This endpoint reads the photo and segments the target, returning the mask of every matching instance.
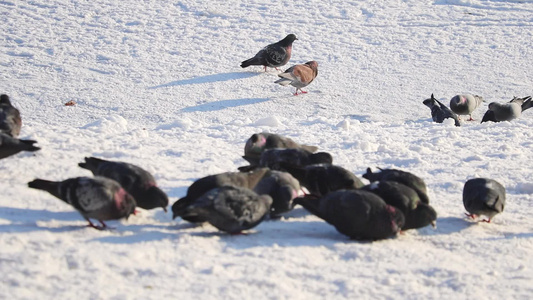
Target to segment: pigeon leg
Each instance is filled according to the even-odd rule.
[[[466,121],[474,121],[474,120],[471,115],[468,116],[470,116],[468,120]]]
[[[472,219],[475,219],[477,216],[475,214],[471,214],[465,213],[466,216]]]
[[[104,222],[99,220],[99,222],[104,226],[100,226],[96,225],[89,220],[91,219],[86,218],[86,220],[90,223],[86,226],[91,227],[98,230],[102,230],[106,228],[107,227]]]
[[[486,219],[479,221],[482,222],[491,223],[491,219],[489,218],[490,219]]]
[[[264,66],[264,72],[267,72],[267,66]]]

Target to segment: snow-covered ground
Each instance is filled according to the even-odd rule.
[[[490,103],[533,94],[533,1],[475,0],[379,0],[357,1],[284,0],[221,1],[203,0],[162,1],[4,0],[0,2],[0,93],[7,93],[24,118],[21,138],[37,140],[42,150],[33,154],[25,153],[0,160],[0,299],[338,299],[529,299],[533,293],[533,108],[512,122],[478,123]],[[124,221],[108,222],[115,230],[99,231],[85,227],[86,222],[75,210],[49,194],[27,188],[27,182],[37,178],[58,180],[91,174],[77,165],[85,155],[130,162],[150,170],[173,202],[185,194],[187,187],[196,179],[211,174],[235,170],[246,163],[241,157],[246,139],[261,130],[280,134],[331,153],[335,162],[361,176],[367,167],[392,167],[414,172],[427,182],[432,206],[438,211],[437,229],[427,227],[374,243],[351,241],[321,220],[298,208],[280,220],[264,222],[245,235],[229,236],[208,225],[196,227],[159,210],[145,211]],[[262,72],[261,67],[239,68],[240,62],[289,33],[297,34],[290,65],[316,59],[320,73],[304,96],[292,96],[293,88],[275,85],[277,71]],[[475,177],[498,179],[507,189],[506,210],[489,224],[465,220],[461,194],[465,180]],[[432,94],[446,103],[457,93],[475,93],[488,101],[473,113],[476,120],[455,128],[452,122],[432,123],[429,109],[421,103]],[[73,99],[75,106],[63,105]]]

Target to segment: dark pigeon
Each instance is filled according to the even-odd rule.
[[[130,194],[135,198],[138,207],[145,209],[150,209],[162,207],[166,213],[169,201],[167,196],[161,189],[157,187],[154,177],[148,172],[140,167],[129,163],[121,162],[109,161],[93,157],[85,157],[85,162],[77,164],[81,167],[90,170],[96,176],[100,176],[112,179],[116,181]]]
[[[506,198],[506,191],[504,186],[495,180],[486,178],[475,178],[467,181],[464,186],[463,193],[463,204],[468,213],[467,215],[473,219],[479,216],[483,215],[488,217],[488,219],[483,221],[490,223],[493,217],[497,214],[503,212]]]
[[[335,227],[341,233],[348,236],[353,239],[370,240],[376,240],[388,238],[396,234],[404,225],[404,217],[401,211],[385,203],[385,201],[373,193],[361,190],[340,190],[329,193],[321,198],[310,196],[295,199],[295,203],[301,205],[307,210]]]
[[[12,105],[8,96],[3,93],[0,97],[0,132],[4,133],[10,136],[15,138],[19,136],[21,129],[22,122],[19,110]]]
[[[481,105],[484,101],[482,97],[477,95],[465,94],[460,94],[462,95],[457,95],[453,97],[450,101],[450,109],[458,115],[469,115],[469,121],[472,121],[473,119],[471,115],[474,110]]]
[[[185,218],[198,218],[206,221],[218,229],[233,234],[237,234],[244,230],[252,228],[258,225],[270,211],[270,207],[272,203],[272,198],[268,195],[259,195],[250,189],[246,188],[231,186],[224,186],[212,189],[190,203],[176,212],[178,216]]]
[[[245,171],[260,167],[266,167],[275,170],[284,171],[280,164],[283,163],[289,164],[295,166],[301,167],[313,164],[325,163],[330,164],[334,161],[330,153],[324,152],[313,153],[301,148],[274,148],[272,149],[267,149],[262,152],[259,162],[257,166],[254,165],[239,167],[239,171]]]
[[[433,94],[431,94],[431,98],[423,101],[423,104],[430,108],[433,121],[437,123],[443,123],[444,120],[448,118],[455,120],[455,126],[461,126],[457,115],[453,112],[447,107],[435,98]]]
[[[265,72],[267,67],[271,67],[275,68],[280,67],[286,64],[290,59],[292,51],[292,45],[295,40],[298,40],[294,34],[288,34],[285,38],[278,42],[269,45],[260,50],[255,56],[249,59],[242,62],[240,67],[245,68],[252,65],[257,65],[264,66]]]
[[[370,168],[367,168],[367,172],[361,176],[365,178],[371,182],[380,181],[393,181],[401,183],[411,188],[416,191],[419,196],[421,201],[426,204],[429,204],[429,198],[427,194],[427,188],[425,183],[422,179],[417,176],[413,174],[408,172],[395,169],[380,169],[380,173],[373,173]]]
[[[224,186],[233,186],[253,189],[257,184],[269,170],[268,168],[260,168],[249,172],[229,172],[207,176],[197,180],[188,188],[186,196],[180,199],[173,204],[172,209],[174,218],[181,215],[183,219],[189,222],[197,223],[207,221],[198,215],[184,215],[180,212],[190,205],[205,193],[212,189]]]
[[[257,165],[259,164],[262,152],[268,149],[279,148],[302,149],[312,153],[316,152],[319,148],[315,146],[302,145],[297,143],[290,138],[271,133],[262,132],[254,134],[248,139],[245,145],[243,158],[248,161],[252,165]]]
[[[330,192],[343,189],[358,189],[364,186],[361,180],[356,175],[342,167],[330,164],[320,164],[310,165],[303,167],[296,167],[285,164],[281,165],[285,169],[299,181],[301,186],[305,187],[311,195],[314,195],[320,197],[325,195]]]
[[[307,86],[317,77],[318,73],[318,63],[315,61],[310,61],[302,64],[295,65],[291,67],[284,72],[277,75],[281,78],[274,82],[284,86],[290,85],[296,88],[295,96],[306,93],[308,92],[302,90],[302,88]],[[298,92],[300,89],[300,94]]]
[[[14,138],[10,136],[0,132],[0,159],[2,159],[18,153],[22,151],[26,151],[33,152],[42,149],[33,145],[37,142],[33,140],[25,140]]]
[[[287,212],[293,209],[293,200],[297,197],[300,190],[301,189],[298,180],[293,177],[290,173],[272,170],[266,173],[265,175],[257,184],[253,189],[257,194],[261,195],[265,194],[271,196],[273,202],[271,206],[270,216],[274,218],[278,217],[282,214]]]
[[[514,97],[511,101],[507,103],[503,103],[493,102],[489,104],[487,112],[483,116],[481,123],[489,121],[495,122],[508,121],[521,117],[522,112],[532,107],[533,107],[533,102],[531,96],[526,96],[528,97],[520,98]]]
[[[134,198],[129,194],[116,181],[103,177],[96,177],[92,178],[86,177],[78,177],[60,181],[52,181],[36,179],[28,183],[28,187],[46,191],[74,207],[89,223],[89,226],[98,229],[104,229],[108,226],[103,222],[106,220],[115,220],[125,218],[134,213],[136,205]],[[102,226],[98,226],[92,223],[89,219],[95,219],[99,221]]]
[[[366,190],[374,193],[382,198],[386,203],[395,207],[403,213],[405,217],[405,223],[401,230],[421,228],[431,224],[434,228],[436,225],[437,212],[430,206],[420,201],[419,197],[415,190],[401,183],[392,181],[376,181],[369,185],[363,187],[362,190]]]

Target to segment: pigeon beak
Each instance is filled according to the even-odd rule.
[[[436,221],[432,221],[431,224],[434,229],[438,228],[437,227],[436,224]]]
[[[167,213],[167,207],[162,207],[165,213]]]

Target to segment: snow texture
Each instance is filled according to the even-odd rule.
[[[533,109],[524,112],[519,120],[497,123],[479,123],[490,102],[503,102],[533,94],[533,1],[473,0],[397,0],[339,1],[299,0],[162,1],[0,0],[0,93],[8,94],[23,116],[21,138],[37,140],[40,152],[20,154],[1,160],[0,231],[0,299],[508,299],[529,299],[533,293],[533,159]],[[255,132],[273,132],[331,153],[335,163],[361,176],[368,167],[397,168],[415,173],[427,182],[431,203],[438,212],[437,229],[427,227],[378,242],[353,242],[322,221],[299,207],[278,221],[265,221],[244,235],[227,235],[209,225],[195,226],[160,210],[142,211],[126,220],[108,222],[114,230],[100,231],[85,227],[86,222],[73,208],[46,193],[28,188],[26,183],[36,178],[59,180],[91,174],[76,165],[88,156],[134,163],[150,171],[173,202],[184,195],[192,181],[210,174],[233,171],[246,163],[242,158],[245,141]],[[318,77],[305,89],[310,93],[293,97],[293,88],[276,85],[277,71],[253,67],[242,69],[239,64],[265,46],[291,33],[297,36],[289,66],[315,59],[319,65]],[[463,183],[474,177],[495,178],[508,190],[505,211],[488,224],[467,220],[462,202]],[[451,122],[433,123],[429,109],[421,103],[433,94],[446,105],[455,94],[471,93],[483,96],[486,101],[473,114],[474,121],[463,121],[460,128]]]

